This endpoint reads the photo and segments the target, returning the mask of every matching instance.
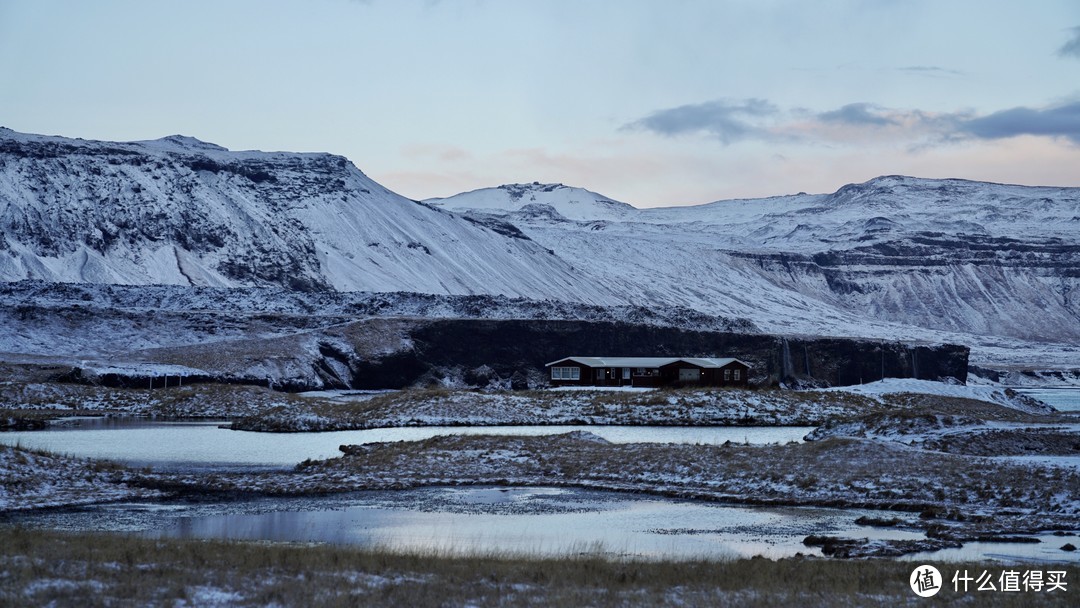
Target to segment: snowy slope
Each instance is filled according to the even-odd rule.
[[[475,211],[504,216],[515,211],[546,213],[557,220],[559,217],[576,220],[622,219],[634,213],[636,209],[630,205],[581,188],[569,187],[562,184],[542,184],[535,182],[531,184],[510,184],[463,193],[447,199],[434,198],[424,201],[435,206],[464,211]]]
[[[885,378],[887,379],[856,385],[815,390],[827,392],[849,392],[871,397],[879,400],[886,395],[907,393],[936,395],[950,397],[980,400],[1027,412],[1044,414],[1053,411],[1050,407],[1036,400],[1025,397],[1011,390],[998,386],[961,385],[907,378]]]
[[[585,270],[618,293],[671,302],[712,313],[749,316],[766,331],[877,336],[887,338],[948,340],[996,349],[996,358],[1023,342],[1053,343],[1062,363],[1080,361],[1075,346],[1080,338],[1080,189],[1027,187],[954,180],[931,180],[891,176],[842,187],[837,193],[726,201],[697,206],[624,210],[617,219],[608,213],[573,221],[509,204],[500,216],[564,258],[590,260]],[[476,192],[440,200],[443,206],[476,214]],[[551,202],[552,210],[566,203]]]
[[[556,293],[569,300],[599,302],[612,300],[602,287],[576,280],[573,267],[526,238],[502,233],[460,216],[406,199],[376,184],[344,158],[327,154],[234,152],[187,137],[175,136],[147,142],[111,143],[21,134],[3,129],[0,138],[0,281],[28,279],[113,284],[168,284],[230,287],[272,285],[301,290],[321,289],[417,292],[443,294],[485,293],[542,298]]]
[[[105,284],[266,288],[308,293],[326,290],[460,295],[483,294],[664,310],[679,306],[727,318],[749,319],[764,332],[953,342],[973,346],[972,362],[1040,369],[1078,367],[1080,354],[1080,189],[1023,187],[954,180],[930,180],[892,176],[843,187],[835,193],[726,201],[688,207],[639,209],[586,190],[555,184],[513,184],[420,203],[385,190],[341,156],[229,150],[185,136],[121,144],[29,135],[0,128],[0,279]]]

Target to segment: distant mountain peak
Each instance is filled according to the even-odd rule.
[[[298,291],[402,291],[463,294],[496,293],[517,297],[552,297],[596,301],[614,297],[604,286],[574,283],[574,267],[527,238],[506,222],[478,222],[422,205],[387,190],[363,174],[344,157],[321,153],[233,151],[189,136],[175,135],[148,141],[106,142],[17,133],[0,130],[0,283],[27,279],[54,282],[142,285],[153,284],[230,287],[266,286]]]
[[[428,199],[428,203],[453,210],[478,212],[497,215],[524,212],[525,216],[535,217],[551,215],[538,210],[536,206],[547,207],[555,211],[558,219],[564,220],[588,221],[623,218],[637,211],[633,206],[583,188],[568,186],[561,183],[542,183],[535,181],[531,183],[515,183],[479,189],[442,199]]]
[[[227,148],[208,142],[200,140],[194,137],[177,134],[174,134],[154,140],[141,141],[135,143],[152,144],[156,144],[175,149],[178,148],[188,150],[194,150],[228,152]]]
[[[499,185],[498,188],[509,193],[511,200],[518,200],[527,194],[531,194],[541,192],[551,192],[568,187],[561,183],[551,183],[543,184],[534,180],[534,182],[525,184],[519,183]]]

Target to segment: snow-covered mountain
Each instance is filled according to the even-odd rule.
[[[562,218],[587,221],[613,219],[623,219],[637,211],[633,206],[581,188],[569,187],[562,184],[542,184],[534,182],[530,184],[508,184],[492,188],[484,188],[456,195],[447,199],[435,198],[424,201],[435,206],[451,208],[455,210],[481,212],[504,217],[511,212],[544,214],[555,219]]]
[[[174,136],[152,141],[117,143],[28,135],[0,128],[0,281],[28,279],[111,284],[170,284],[224,287],[274,285],[296,290],[326,289],[463,294],[482,293],[541,298],[557,294],[570,301],[601,302],[613,300],[602,286],[579,281],[572,266],[509,227],[496,222],[481,223],[399,196],[371,180],[343,157],[326,154],[235,152],[188,137]]]
[[[531,191],[544,190],[547,199],[523,207],[514,202],[496,211],[480,203],[494,200],[493,192],[476,191],[440,200],[439,205],[478,217],[493,212],[566,260],[587,260],[583,271],[619,294],[635,294],[647,301],[666,301],[710,312],[750,317],[766,331],[941,339],[985,346],[972,352],[975,359],[996,348],[994,359],[1008,359],[1015,340],[1058,343],[1058,362],[1080,361],[1075,345],[1080,341],[1080,189],[1014,186],[957,180],[934,180],[889,176],[843,187],[835,193],[724,201],[695,206],[649,209],[621,208],[617,217],[602,211],[594,217],[571,220],[559,211],[572,203],[553,199],[564,189],[533,185]],[[513,186],[520,199],[531,199],[530,187]],[[567,188],[566,197],[578,195]]]
[[[843,187],[834,193],[717,202],[698,206],[640,209],[586,190],[555,184],[513,184],[425,202],[412,201],[378,185],[344,158],[328,154],[235,152],[188,137],[174,136],[152,141],[115,143],[21,134],[0,128],[0,280],[113,284],[264,288],[304,291],[413,292],[446,295],[488,294],[609,306],[681,307],[733,319],[748,319],[764,332],[953,342],[973,346],[972,361],[981,365],[1077,368],[1080,352],[1080,189],[1023,187],[954,180],[931,180],[891,176]]]

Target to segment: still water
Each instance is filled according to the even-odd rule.
[[[454,554],[520,554],[546,556],[589,552],[615,557],[684,559],[749,557],[757,555],[774,558],[803,554],[820,556],[820,550],[802,544],[809,534],[876,539],[923,539],[924,533],[908,528],[874,528],[854,523],[859,516],[895,516],[911,524],[918,518],[917,514],[830,508],[733,506],[573,488],[479,487],[434,487],[395,491],[371,491],[315,498],[268,498],[220,503],[190,502],[109,504],[77,510],[0,516],[0,524],[78,530],[120,531],[156,538],[215,539],[344,544],[403,552]],[[1037,544],[970,543],[961,549],[915,554],[907,560],[1080,563],[1080,555],[1060,551],[1060,545],[1077,539],[1045,536]]]
[[[836,509],[740,507],[693,501],[681,501],[571,488],[439,487],[397,491],[372,491],[332,497],[285,499],[264,499],[228,504],[181,504],[133,503],[101,506],[74,512],[38,514],[14,518],[13,524],[73,529],[121,530],[152,537],[201,538],[345,544],[407,552],[482,553],[557,555],[584,551],[647,558],[737,557],[759,555],[774,557],[821,553],[801,543],[808,534],[837,534],[889,538],[922,538],[919,532],[864,527],[854,524],[855,517],[872,512]]]
[[[235,431],[220,427],[229,421],[161,422],[135,418],[82,418],[44,430],[0,433],[0,444],[15,445],[77,456],[112,460],[135,466],[152,466],[165,470],[200,468],[286,468],[308,459],[324,459],[340,456],[339,445],[395,441],[417,441],[440,435],[483,434],[533,436],[585,430],[614,443],[656,443],[721,444],[725,442],[760,444],[799,442],[814,427],[652,427],[630,426],[502,426],[406,427],[314,433],[263,433]]]
[[[1080,411],[1080,389],[1076,388],[1042,388],[1038,389],[1014,389],[1019,393],[1038,399],[1062,411],[1069,411],[1076,412]]]
[[[152,537],[203,538],[346,544],[402,551],[436,551],[446,553],[516,553],[554,555],[586,551],[616,556],[683,559],[764,556],[773,558],[821,552],[801,543],[808,534],[877,539],[920,539],[924,534],[911,529],[866,527],[853,523],[858,516],[916,518],[915,514],[847,509],[736,506],[570,488],[470,487],[361,492],[328,497],[266,498],[219,503],[175,501],[108,504],[73,510],[0,516],[0,523],[64,529],[124,531]],[[170,469],[289,467],[307,458],[337,457],[338,445],[421,439],[446,434],[492,434],[537,435],[586,430],[613,442],[746,443],[768,444],[800,440],[812,427],[632,427],[560,426],[392,428],[342,432],[277,434],[242,432],[219,428],[225,421],[159,422],[136,419],[87,418],[42,431],[0,433],[0,443],[47,449],[52,451]],[[1060,551],[1060,545],[1077,539],[1044,536],[1038,544],[969,543],[965,548],[912,555],[914,560],[999,560],[1005,562],[1080,563],[1080,554]]]

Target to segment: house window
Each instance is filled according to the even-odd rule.
[[[554,380],[580,380],[580,368],[576,367],[553,367],[551,373],[551,378]]]
[[[741,377],[741,370],[736,369],[735,371],[734,369],[734,380],[739,381]]]
[[[724,381],[726,382],[731,380],[731,374],[732,370],[728,369],[724,369]]]

